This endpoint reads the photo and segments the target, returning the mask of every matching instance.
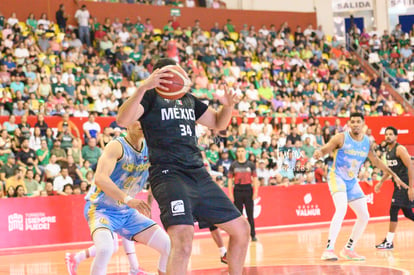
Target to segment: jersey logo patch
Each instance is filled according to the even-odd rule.
[[[185,211],[184,204],[183,200],[174,200],[176,201],[171,201],[170,206],[171,204],[171,211],[173,216],[181,215],[185,215]]]

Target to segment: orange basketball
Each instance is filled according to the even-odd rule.
[[[191,85],[191,82],[188,77],[186,72],[178,65],[170,65],[165,67],[168,68],[168,73],[174,74],[173,76],[165,79],[172,81],[172,84],[161,84],[170,90],[167,91],[156,88],[157,93],[162,97],[168,99],[173,100],[180,99],[188,90]]]

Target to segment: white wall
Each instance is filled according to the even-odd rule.
[[[286,11],[307,12],[314,12],[314,0],[221,0],[227,3],[227,8],[232,9],[258,10]],[[331,1],[329,0],[322,0],[325,1]]]

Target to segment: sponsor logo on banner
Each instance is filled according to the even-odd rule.
[[[395,8],[405,8],[414,7],[414,0],[389,0],[389,7],[390,9]]]
[[[409,134],[409,130],[407,129],[397,129],[397,131],[399,135],[402,134]],[[382,127],[380,131],[380,135],[385,135],[385,133],[386,127]]]
[[[372,0],[333,0],[332,2],[333,8],[333,12],[356,11],[365,10],[372,10],[373,8]]]
[[[311,193],[307,193],[304,197],[304,204],[298,206],[296,210],[296,214],[298,217],[317,216],[321,216],[321,212],[319,206],[316,204],[311,204],[313,198],[312,197]]]
[[[38,213],[26,213],[25,215],[14,213],[8,216],[8,228],[9,232],[16,230],[21,231],[30,231],[49,230],[51,224],[56,223],[56,216],[47,216],[42,211]]]
[[[374,204],[374,194],[372,193],[370,193],[365,196],[366,198],[367,203],[370,204]]]

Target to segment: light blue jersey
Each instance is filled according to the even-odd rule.
[[[95,185],[93,185],[84,199],[88,201],[85,206],[85,215],[90,228],[91,234],[98,228],[104,227],[119,234],[123,237],[131,240],[135,235],[152,226],[156,223],[142,215],[135,209],[129,207],[121,202],[116,201],[107,195]],[[113,182],[125,193],[133,198],[142,190],[149,175],[148,169],[150,165],[149,163],[148,150],[145,141],[141,153],[132,147],[124,137],[122,137],[115,140],[121,143],[123,150],[122,157],[118,160],[114,169],[110,177]]]
[[[344,141],[343,146],[334,152],[333,161],[329,167],[328,178],[329,187],[332,194],[338,192],[348,192],[348,200],[356,199],[363,196],[363,194],[357,182],[357,178],[360,168],[367,158],[370,150],[370,144],[369,139],[365,134],[361,141],[356,141],[350,136],[349,132],[344,132]]]
[[[118,188],[128,195],[134,198],[143,188],[148,178],[149,174],[148,170],[149,166],[148,148],[145,142],[141,152],[139,152],[132,147],[124,137],[122,137],[115,140],[121,143],[123,150],[123,155],[117,162],[115,167],[110,177],[112,181],[116,184]],[[121,210],[129,208],[122,203],[116,201],[107,195],[95,185],[88,193],[85,199],[91,201],[91,203],[99,208],[103,207],[112,209]]]

